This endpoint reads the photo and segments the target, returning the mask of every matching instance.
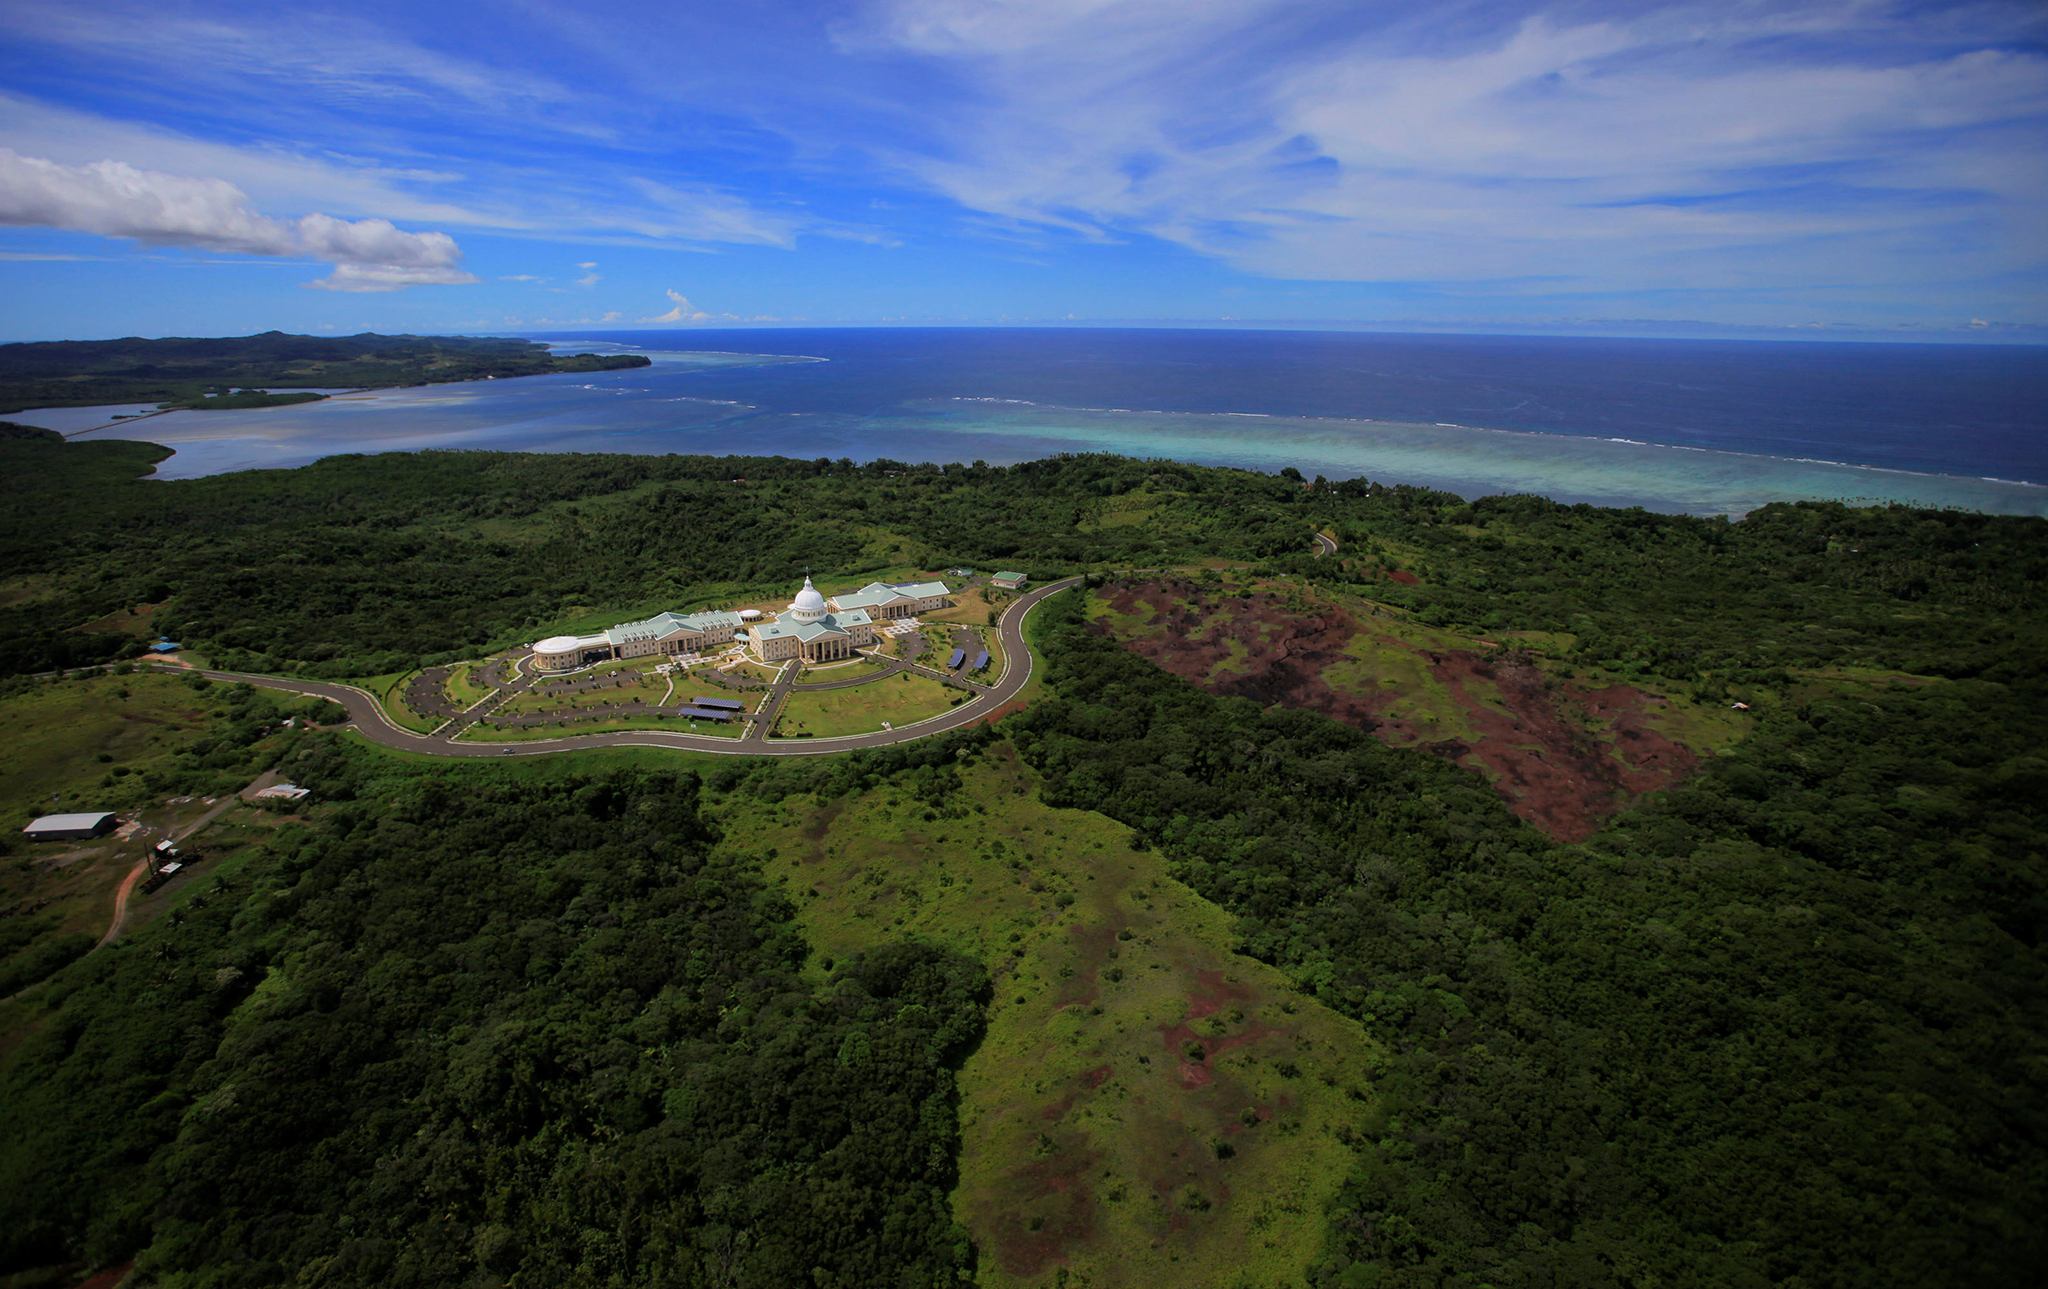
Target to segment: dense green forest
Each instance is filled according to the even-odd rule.
[[[1046,775],[1048,802],[1103,811],[1154,838],[1194,888],[1239,914],[1246,951],[1282,966],[1397,1052],[1391,1111],[1357,1126],[1365,1160],[1333,1222],[1334,1269],[1361,1263],[1344,1285],[1987,1285],[2033,1285],[2048,1268],[2048,960],[2048,761],[2041,757],[2048,702],[2038,685],[1931,682],[1814,699],[1773,712],[1751,743],[1579,847],[1555,846],[1513,816],[1480,779],[1421,750],[1391,748],[1328,718],[1205,695],[1085,629],[1076,602],[1055,601],[1044,642],[1056,695],[1006,724],[1026,758]]]
[[[973,1249],[948,1209],[957,1141],[953,1071],[979,1037],[989,984],[977,963],[916,945],[885,945],[808,984],[799,974],[808,952],[782,899],[761,884],[757,857],[718,844],[693,775],[631,772],[519,782],[496,770],[399,767],[324,734],[301,743],[286,767],[337,805],[314,828],[288,824],[230,876],[216,877],[134,948],[88,958],[46,991],[43,1022],[8,1062],[0,1092],[0,1270],[142,1253],[139,1270],[163,1285],[421,1285],[529,1283],[622,1286],[941,1286],[972,1270]]]
[[[1332,502],[1323,512],[1348,546],[1336,567],[1295,560],[1290,567],[1329,583],[1355,580],[1380,599],[1413,607],[1424,621],[1481,630],[1563,632],[1575,636],[1575,657],[1626,672],[1711,683],[1799,666],[1863,665],[1945,676],[2043,674],[2037,624],[2048,611],[2048,524],[2041,519],[1829,503],[1767,505],[1738,522],[1555,503],[1531,496],[1488,496],[1467,503],[1450,494],[1352,481],[1324,486]],[[1395,568],[1421,579],[1407,586],[1384,579]]]
[[[1115,458],[1079,457],[1003,468],[741,458],[435,453],[333,458],[300,470],[247,472],[168,484],[135,478],[164,452],[142,444],[0,442],[0,465],[34,492],[35,505],[0,517],[0,565],[46,589],[40,596],[0,603],[0,672],[37,671],[114,656],[132,641],[70,632],[74,625],[138,603],[163,604],[159,628],[231,665],[320,676],[373,675],[510,643],[576,606],[674,605],[714,587],[782,587],[810,568],[844,577],[895,565],[1026,564],[1035,575],[1095,562],[1165,562],[1210,553],[1253,560],[1307,547],[1310,529],[1291,483],[1243,472],[1200,471],[1191,490],[1159,493],[1151,524],[1077,529],[1096,506],[1143,486],[1161,467]]]
[[[1575,661],[1687,682],[1709,697],[1729,683],[1782,683],[1786,667],[1870,666],[1957,677],[2041,668],[2048,523],[2037,519],[1812,503],[1769,506],[1737,522],[1495,496],[1467,503],[1449,494],[1352,482],[1329,486],[1242,471],[1084,455],[1003,467],[740,458],[440,453],[337,457],[297,471],[255,471],[166,484],[138,478],[164,450],[136,443],[70,444],[0,440],[0,463],[35,500],[0,519],[0,564],[40,592],[0,598],[0,675],[115,657],[131,640],[70,629],[138,602],[161,605],[159,628],[237,667],[329,677],[379,674],[506,645],[576,609],[672,606],[711,590],[782,588],[810,568],[851,576],[891,566],[1023,565],[1037,577],[1089,568],[1161,566],[1219,556],[1345,585],[1432,622],[1475,630],[1565,633]],[[1346,542],[1340,560],[1309,558],[1308,534],[1331,526]]]
[[[1005,564],[1045,575],[1225,559],[1371,600],[1387,612],[1543,648],[1554,667],[1641,678],[1710,703],[1731,683],[1761,696],[1753,735],[1578,846],[1548,842],[1473,772],[1320,716],[1205,695],[1087,628],[1078,596],[1053,597],[1034,620],[1047,693],[997,726],[852,756],[728,761],[695,775],[408,764],[327,735],[298,736],[284,768],[327,802],[124,946],[57,969],[0,1073],[0,1271],[133,1255],[163,1284],[475,1283],[940,1285],[971,1274],[976,1250],[948,1207],[958,1148],[952,1077],[978,1038],[989,986],[978,965],[908,943],[828,966],[810,957],[766,862],[717,823],[729,796],[814,807],[887,787],[943,820],[962,765],[1005,739],[1041,777],[1049,804],[1100,811],[1134,828],[1198,894],[1234,914],[1239,944],[1363,1027],[1388,1053],[1348,1135],[1360,1161],[1334,1204],[1316,1286],[2023,1286],[2048,1275],[2048,668],[2043,665],[2048,522],[1824,503],[1767,507],[1739,523],[1088,456],[1005,467],[475,453],[337,458],[306,469],[160,484],[139,478],[162,448],[0,438],[29,503],[0,518],[0,648],[12,673],[118,654],[132,637],[70,628],[142,602],[161,625],[242,666],[363,675],[498,644],[569,614],[788,585],[803,569]],[[215,690],[233,717],[149,788],[250,771],[276,714],[243,689]],[[1317,527],[1343,539],[1336,557],[1305,554]]]
[[[648,366],[650,359],[635,355],[554,357],[542,343],[510,338],[390,336],[367,333],[344,337],[297,336],[274,331],[245,337],[32,342],[0,345],[0,412],[39,407],[151,402],[223,406],[265,406],[279,397],[252,393],[242,403],[223,403],[204,398],[208,392],[234,399],[235,391],[276,385],[344,388],[404,386],[561,372],[587,372]]]

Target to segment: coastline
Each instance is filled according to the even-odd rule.
[[[860,414],[777,408],[716,395],[730,390],[690,385],[699,373],[832,362],[812,355],[642,350],[654,365],[618,371],[390,387],[290,407],[147,415],[73,433],[157,442],[173,450],[154,478],[181,479],[252,468],[290,468],[340,453],[439,450],[685,454],[1012,464],[1067,452],[1094,452],[1269,471],[1289,465],[1308,474],[1430,487],[1464,496],[1530,492],[1562,501],[1705,515],[1739,515],[1777,501],[1820,500],[2048,516],[2048,487],[2032,481],[1925,472],[1814,457],[1791,457],[1641,439],[1456,423],[1281,414],[1248,410],[1178,412],[1129,407],[1089,407],[1002,396],[958,396],[901,401]]]

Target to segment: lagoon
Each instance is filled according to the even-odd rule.
[[[466,449],[764,455],[1007,464],[1060,452],[1103,452],[1431,486],[1468,496],[1507,491],[1673,512],[1738,514],[1775,500],[1832,499],[2048,515],[2048,445],[2038,409],[2048,406],[2048,354],[2016,347],[1825,345],[1258,333],[961,329],[609,335],[559,342],[565,351],[646,352],[652,368],[357,393],[286,408],[170,413],[85,433],[155,441],[176,450],[158,471],[167,480],[304,464],[335,453]]]

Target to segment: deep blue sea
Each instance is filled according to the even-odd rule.
[[[382,392],[293,408],[174,414],[98,432],[171,444],[165,478],[298,463],[336,452],[448,448],[769,454],[1005,463],[1066,451],[1099,451],[1443,487],[1466,495],[1505,490],[1694,513],[1740,513],[1767,501],[1813,497],[1899,501],[2028,514],[2048,512],[2048,348],[2038,347],[1403,335],[1258,331],[977,329],[814,329],[536,335],[574,350],[647,352],[653,369]],[[83,429],[77,412],[22,421]]]

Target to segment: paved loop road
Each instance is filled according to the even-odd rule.
[[[398,750],[436,756],[469,758],[541,755],[603,747],[661,747],[736,756],[792,756],[821,755],[915,741],[980,721],[1019,693],[1030,680],[1035,663],[1024,637],[1024,623],[1031,610],[1048,597],[1082,582],[1077,576],[1050,583],[1015,600],[999,620],[999,636],[1008,661],[1003,677],[970,701],[942,715],[901,729],[840,737],[767,740],[759,735],[738,739],[651,730],[618,731],[505,742],[453,741],[446,735],[422,735],[392,723],[375,696],[360,688],[337,683],[201,669],[209,679],[243,683],[284,692],[329,699],[347,708],[355,729],[374,742]],[[175,674],[190,669],[159,667]]]

